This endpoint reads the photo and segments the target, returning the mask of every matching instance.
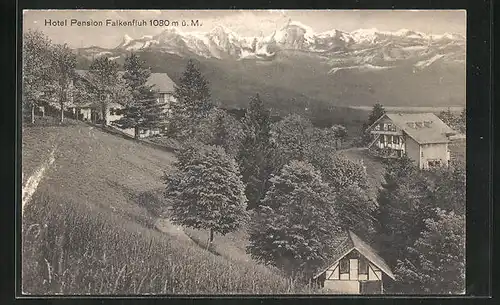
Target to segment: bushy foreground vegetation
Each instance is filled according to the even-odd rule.
[[[295,289],[293,282],[285,279],[265,268],[253,263],[233,262],[221,256],[214,255],[194,245],[123,219],[117,215],[93,206],[58,200],[38,193],[25,211],[22,235],[22,292],[28,294],[224,294],[228,293],[257,294],[290,293],[300,292]]]

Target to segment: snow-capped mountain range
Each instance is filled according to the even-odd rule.
[[[185,57],[199,56],[205,58],[244,60],[271,60],[281,51],[296,51],[305,52],[329,59],[327,63],[331,66],[330,73],[348,69],[368,70],[389,69],[402,61],[412,60],[415,70],[427,67],[440,60],[465,61],[465,37],[458,34],[447,33],[440,35],[430,34],[404,29],[392,32],[382,31],[375,29],[360,29],[349,33],[335,29],[319,33],[315,33],[313,29],[306,25],[291,21],[286,25],[267,36],[253,37],[240,36],[229,28],[219,25],[208,32],[183,32],[176,28],[169,28],[156,35],[146,36],[135,39],[125,34],[121,43],[113,49],[105,49],[97,47],[82,50],[92,56],[107,55],[112,58],[116,58],[125,52],[149,50],[174,54]]]
[[[80,69],[86,69],[94,57],[105,56],[121,63],[130,52],[137,52],[155,72],[166,72],[174,79],[183,72],[188,59],[196,59],[212,86],[214,96],[227,105],[242,104],[247,96],[260,92],[267,95],[278,106],[287,108],[289,99],[349,105],[372,104],[379,101],[397,106],[408,105],[457,105],[465,102],[465,51],[466,39],[462,35],[449,33],[433,35],[407,29],[391,32],[374,29],[364,29],[348,32],[335,29],[318,33],[306,25],[296,22],[290,23],[268,35],[245,37],[224,26],[217,26],[207,32],[184,32],[177,28],[169,28],[156,35],[138,37],[124,36],[122,42],[113,48],[92,47],[77,49]]]

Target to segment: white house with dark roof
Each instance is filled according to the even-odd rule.
[[[382,149],[390,156],[400,157],[405,154],[416,163],[419,168],[426,169],[437,166],[447,166],[450,159],[450,153],[447,145],[459,134],[447,125],[433,113],[386,113],[371,125],[367,130],[372,136],[372,140],[368,148]]]
[[[325,293],[340,294],[383,294],[383,280],[395,280],[393,273],[385,261],[378,255],[376,251],[350,230],[338,235],[336,240],[332,241],[335,250],[331,253],[323,266],[318,269],[313,278],[319,285]]]

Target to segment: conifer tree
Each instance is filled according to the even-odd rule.
[[[243,126],[245,134],[240,151],[238,155],[238,161],[243,180],[246,185],[246,195],[249,201],[248,208],[252,209],[258,206],[259,202],[264,196],[269,186],[268,180],[271,174],[274,170],[271,163],[273,160],[273,152],[270,143],[270,111],[266,109],[258,94],[251,99],[247,110],[243,119]]]
[[[211,101],[211,96],[208,81],[204,78],[199,69],[195,64],[193,60],[189,60],[186,69],[181,77],[177,86],[175,86],[174,97],[176,100],[170,107],[172,114],[169,123],[169,130],[172,135],[181,139],[188,139],[193,136],[201,120],[203,120],[214,106]]]
[[[368,120],[368,126],[370,126],[371,125],[386,113],[385,109],[382,104],[378,103],[376,103],[373,107],[369,117]]]
[[[222,147],[207,146],[202,144],[191,145],[186,146],[179,156],[179,160],[177,164],[177,171],[165,177],[167,187],[165,195],[171,202],[172,220],[177,224],[198,229],[205,229],[210,231],[209,244],[213,241],[214,233],[224,235],[237,229],[247,219],[246,208],[246,198],[244,194],[244,187],[235,161],[225,153]]]
[[[113,123],[121,128],[134,128],[134,134],[135,138],[139,138],[139,132],[140,128],[160,128],[165,126],[166,122],[166,116],[164,108],[165,104],[158,101],[152,85],[147,84],[149,78],[151,74],[150,68],[146,66],[145,62],[136,54],[133,53],[125,59],[124,67],[125,71],[123,77],[126,85],[130,91],[131,97],[129,102],[125,107],[122,118]]]
[[[361,133],[361,141],[363,145],[368,145],[371,140],[371,136],[369,132],[366,132],[366,129],[369,127],[376,121],[386,113],[385,109],[380,103],[376,103],[373,107],[367,122],[363,123]]]
[[[271,178],[271,186],[260,206],[254,210],[253,221],[250,230],[250,244],[247,249],[253,258],[267,264],[273,265],[290,274],[297,273],[303,274],[304,278],[308,278],[315,269],[324,262],[325,255],[331,254],[332,239],[341,231],[335,207],[335,200],[328,185],[322,181],[320,173],[310,164],[302,161],[293,161],[283,167],[280,174]]]

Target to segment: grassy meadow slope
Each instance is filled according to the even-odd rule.
[[[161,194],[163,187],[161,176],[170,170],[175,156],[167,152],[110,134],[88,125],[77,123],[67,127],[26,127],[23,131],[23,176],[30,176],[56,146],[55,161],[46,171],[31,201],[26,205],[23,213],[22,254],[22,289],[25,294],[128,294],[140,293],[165,294],[258,293],[265,294],[298,292],[290,281],[281,277],[269,269],[250,261],[246,262],[226,255],[215,255],[201,248],[185,234],[170,224],[163,233],[155,229],[159,213],[158,207],[164,203]],[[231,237],[218,240],[230,243]],[[228,245],[229,250],[237,246]]]

